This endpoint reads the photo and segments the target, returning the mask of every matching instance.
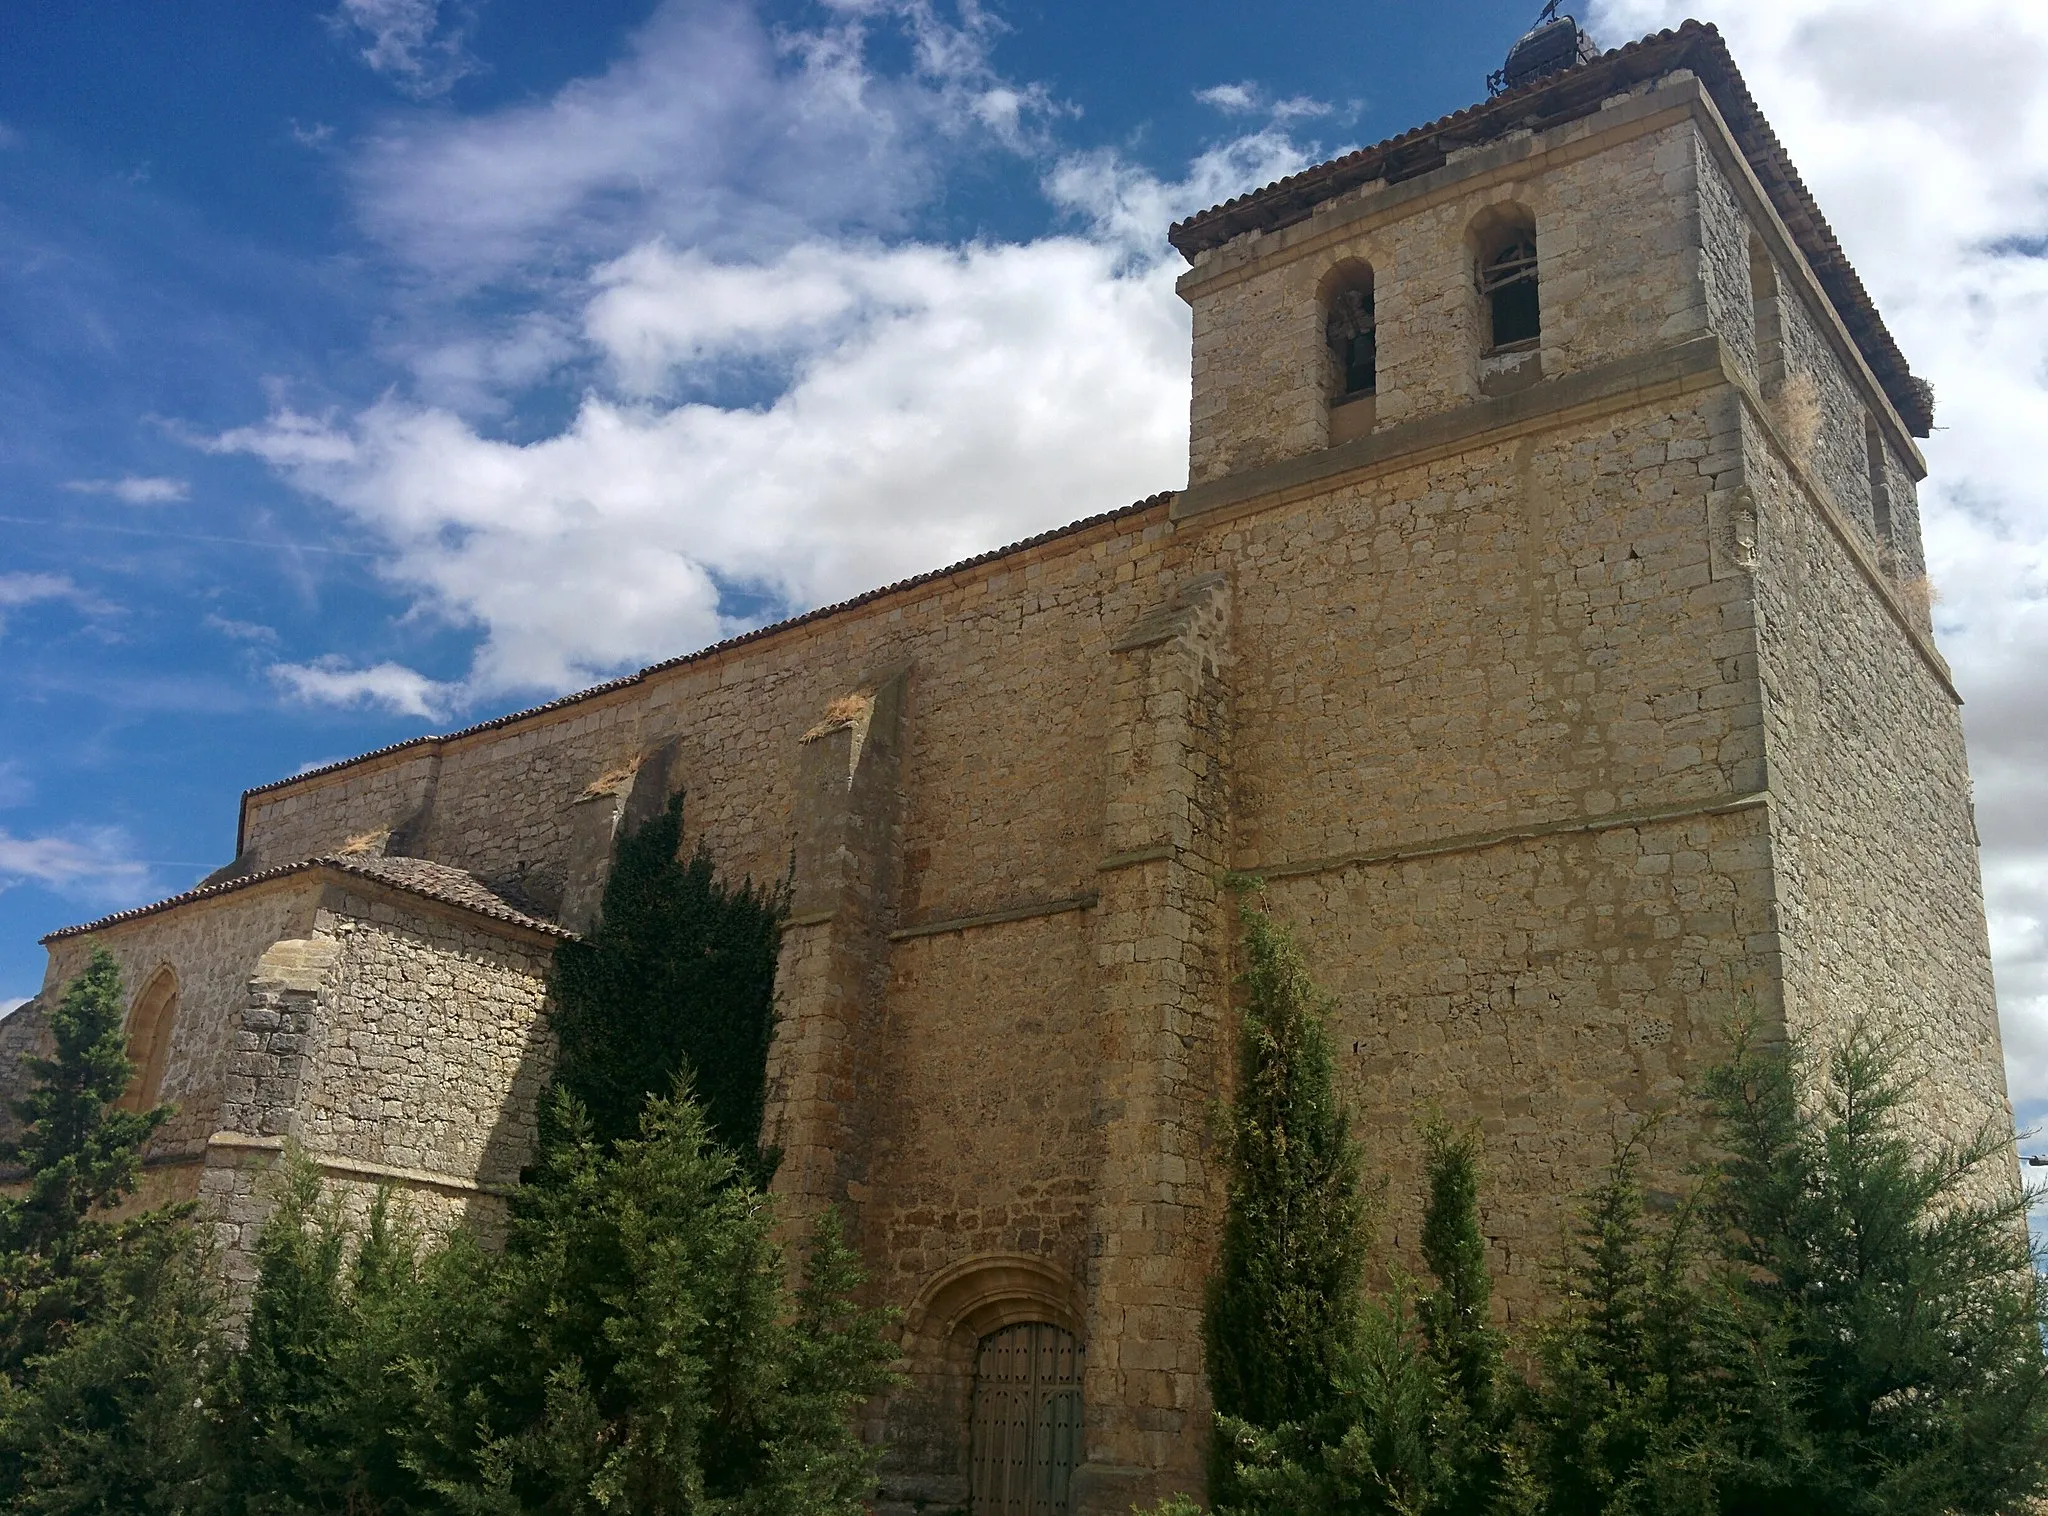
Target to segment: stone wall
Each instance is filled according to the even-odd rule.
[[[1383,1256],[1415,1266],[1423,1182],[1418,1123],[1433,1113],[1480,1123],[1486,1173],[1481,1215],[1500,1311],[1519,1322],[1540,1314],[1577,1197],[1640,1116],[1661,1110],[1676,1118],[1655,1154],[1662,1173],[1677,1171],[1694,1151],[1682,1097],[1685,1078],[1722,1051],[1729,1017],[1769,993],[1773,974],[1770,855],[1766,811],[1756,804],[1653,822],[1596,821],[1550,837],[1520,838],[1406,858],[1369,859],[1270,882],[1272,910],[1296,927],[1320,984],[1336,998],[1330,1033],[1366,1162],[1389,1181]]]
[[[1619,100],[1591,121],[1454,154],[1451,163],[1430,175],[1345,196],[1301,228],[1249,242],[1243,255],[1201,259],[1180,286],[1194,309],[1194,354],[1190,481],[1197,484],[1327,446],[1332,379],[1318,294],[1334,269],[1357,260],[1373,268],[1378,345],[1377,424],[1382,427],[1459,407],[1479,395],[1484,324],[1477,287],[1477,230],[1504,213],[1525,213],[1535,224],[1543,316],[1540,364],[1524,372],[1555,377],[1681,341],[1709,326],[1709,300],[1699,275],[1697,164],[1705,154],[1683,85]]]
[[[26,1063],[28,1059],[48,1057],[55,1049],[47,1015],[53,1003],[40,994],[0,1019],[0,1140],[12,1140],[20,1135],[22,1124],[14,1112],[13,1104],[27,1089],[30,1076]]]
[[[191,1194],[209,1136],[222,1124],[229,1062],[247,999],[249,979],[266,950],[279,939],[302,936],[310,927],[318,893],[303,877],[294,876],[250,886],[227,895],[193,902],[181,908],[113,924],[87,935],[60,938],[52,943],[42,998],[54,998],[84,966],[94,947],[105,947],[119,964],[131,1008],[158,971],[168,966],[179,978],[179,1000],[158,1100],[177,1108],[152,1145],[150,1160],[185,1170],[184,1193]]]
[[[1766,385],[1759,366],[1756,289],[1752,277],[1752,247],[1758,240],[1753,221],[1729,175],[1712,150],[1706,133],[1695,133],[1693,140],[1701,282],[1711,327],[1727,345],[1738,367],[1760,391]],[[1778,281],[1782,288],[1792,281],[1785,275]]]
[[[398,902],[330,886],[314,930],[333,934],[341,948],[330,1012],[301,1094],[298,1136],[313,1152],[502,1186],[513,1182],[533,1151],[537,1098],[552,1064],[552,1044],[544,1018],[545,978],[553,944],[488,927],[457,913],[405,907]]]
[[[316,787],[274,789],[249,796],[244,805],[240,861],[251,872],[318,855],[343,852],[359,840],[379,839],[378,850],[395,834],[402,850],[409,839],[416,854],[425,840],[418,833],[431,808],[439,773],[439,749],[424,743],[370,759],[326,775]]]
[[[537,1097],[552,1059],[544,1015],[546,966],[553,944],[541,936],[468,913],[315,874],[299,875],[313,904],[304,935],[273,941],[250,973],[228,1068],[219,1129],[211,1134],[200,1194],[216,1224],[229,1278],[240,1288],[254,1281],[257,1237],[271,1206],[267,1174],[287,1141],[296,1142],[320,1165],[330,1187],[359,1215],[379,1189],[391,1189],[419,1224],[433,1230],[466,1219],[492,1235],[502,1222],[501,1196],[532,1153]]]
[[[1834,511],[1758,415],[1749,423],[1750,476],[1759,506],[1757,586],[1761,675],[1767,694],[1767,732],[1786,1022],[1823,1044],[1861,1017],[1876,1029],[1897,1029],[1933,1131],[1955,1138],[2008,1118],[1959,701],[1924,631],[1924,609],[1896,596],[1862,523]]]
[[[418,1221],[432,1229],[466,1219],[490,1234],[502,1220],[502,1194],[532,1153],[537,1095],[552,1059],[545,1018],[545,973],[555,940],[537,932],[325,870],[307,870],[242,886],[53,940],[45,989],[23,1019],[0,1024],[20,1044],[40,1033],[39,1007],[81,970],[95,946],[107,949],[121,967],[131,1003],[165,967],[177,974],[180,996],[159,1099],[177,1108],[147,1154],[144,1201],[199,1197],[216,1226],[225,1270],[238,1290],[253,1283],[256,1238],[270,1207],[269,1173],[288,1140],[303,1146],[350,1209],[362,1214],[379,1187],[393,1188]],[[27,1072],[18,1056],[4,1063],[11,1097]]]

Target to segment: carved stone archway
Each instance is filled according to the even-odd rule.
[[[1078,1280],[1060,1265],[1035,1255],[992,1253],[961,1260],[930,1276],[905,1312],[901,1342],[908,1385],[893,1401],[887,1437],[893,1449],[883,1471],[885,1503],[962,1508],[975,1506],[973,1426],[978,1412],[990,1409],[985,1396],[978,1406],[976,1388],[989,1349],[1000,1341],[997,1357],[1008,1353],[1012,1370],[1028,1336],[1040,1351],[1052,1343],[1052,1373],[1034,1372],[1023,1385],[1008,1384],[1007,1394],[1026,1398],[1034,1432],[1041,1410],[1048,1414],[1057,1447],[1070,1426],[1078,1449],[1079,1389],[1061,1381],[1062,1372],[1079,1370],[1085,1324],[1084,1296]],[[1031,1516],[1059,1516],[1058,1506],[1030,1506]],[[1040,1439],[1026,1438],[1030,1457],[1036,1460]]]

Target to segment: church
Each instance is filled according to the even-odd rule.
[[[1958,697],[1932,635],[1916,493],[1932,406],[1713,28],[1692,23],[1601,55],[1566,18],[1524,37],[1487,100],[1174,225],[1193,326],[1189,484],[535,707],[247,791],[232,862],[187,894],[51,934],[44,995],[0,1024],[0,1085],[47,1034],[42,1004],[101,947],[126,974],[135,1104],[176,1104],[147,1161],[148,1194],[197,1198],[232,1280],[248,1281],[271,1168],[289,1140],[357,1201],[389,1186],[430,1221],[493,1228],[530,1149],[549,1058],[549,958],[595,919],[617,837],[684,792],[686,833],[733,879],[790,880],[766,1121],[785,1217],[839,1207],[881,1302],[900,1309],[905,1384],[870,1410],[870,1435],[888,1443],[881,1509],[1102,1516],[1200,1485],[1209,1420],[1199,1322],[1223,1204],[1214,1115],[1232,1079],[1235,875],[1256,875],[1325,989],[1352,1125],[1391,1189],[1382,1242],[1413,1252],[1420,1117],[1434,1110],[1484,1132],[1488,1258],[1508,1317],[1537,1314],[1570,1208],[1633,1120],[1671,1107],[1738,1015],[1823,1040],[1860,1016],[1903,1037],[1932,1135],[2008,1116]]]

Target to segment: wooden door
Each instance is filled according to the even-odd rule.
[[[978,1353],[972,1423],[972,1504],[974,1516],[1067,1516],[1072,1472],[1080,1460],[1082,1349],[1071,1333],[1045,1322],[1011,1326],[982,1339]]]

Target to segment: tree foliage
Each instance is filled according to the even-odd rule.
[[[810,1238],[800,1290],[789,1290],[768,1204],[687,1097],[648,1101],[637,1137],[606,1146],[573,1107],[556,1112],[557,1140],[517,1197],[505,1250],[490,1253],[463,1232],[427,1249],[379,1203],[352,1263],[346,1257],[347,1228],[303,1161],[291,1171],[267,1231],[248,1349],[239,1357],[219,1413],[235,1512],[485,1512],[564,1516],[626,1511],[642,1516],[856,1516],[872,1487],[875,1456],[854,1429],[854,1410],[889,1381],[886,1317],[856,1304],[860,1275],[829,1214]]]
[[[1610,1168],[1580,1210],[1571,1245],[1558,1276],[1560,1307],[1534,1342],[1538,1372],[1524,1396],[1522,1431],[1545,1510],[1594,1516],[1685,1515],[1715,1511],[1713,1478],[1723,1443],[1722,1369],[1713,1353],[1734,1348],[1717,1296],[1702,1286],[1695,1206],[1685,1204],[1660,1228],[1647,1219],[1640,1171],[1653,1127],[1645,1125],[1616,1145]]]
[[[1507,1433],[1500,1336],[1490,1322],[1490,1293],[1478,1212],[1477,1136],[1437,1120],[1424,1129],[1428,1189],[1422,1238],[1431,1283],[1419,1291],[1404,1280],[1370,1300],[1363,1292],[1369,1208],[1324,1026],[1326,1006],[1290,933],[1247,900],[1242,910],[1246,989],[1238,1087],[1229,1112],[1230,1189],[1220,1256],[1205,1323],[1217,1423],[1210,1492],[1221,1509],[1245,1512],[1378,1512],[1483,1513],[1505,1508],[1519,1486]]]
[[[1338,1359],[1332,1412],[1317,1422],[1258,1428],[1229,1423],[1236,1458],[1227,1510],[1270,1516],[1313,1510],[1339,1516],[1488,1516],[1532,1509],[1534,1499],[1511,1433],[1500,1335],[1490,1322],[1490,1293],[1478,1209],[1477,1135],[1435,1119],[1424,1126],[1425,1201],[1422,1237],[1427,1283],[1396,1275],[1389,1289],[1365,1299],[1354,1336]]]
[[[1335,1087],[1333,1061],[1324,1026],[1325,1005],[1290,934],[1246,897],[1242,905],[1245,996],[1236,1094],[1229,1111],[1229,1189],[1218,1266],[1209,1290],[1204,1321],[1209,1380],[1220,1423],[1211,1481],[1227,1500],[1243,1440],[1286,1426],[1321,1425],[1337,1411],[1339,1376],[1358,1333],[1367,1208],[1357,1149]]]
[[[1965,1143],[1929,1142],[1912,1109],[1912,1082],[1894,1045],[1859,1028],[1815,1055],[1738,1027],[1729,1056],[1697,1081],[1698,1109],[1715,1144],[1680,1198],[1650,1203],[1643,1176],[1657,1120],[1618,1142],[1608,1172],[1586,1197],[1557,1276],[1557,1310],[1513,1356],[1493,1322],[1479,1214],[1478,1136],[1435,1120],[1425,1125],[1424,1279],[1362,1294],[1362,1190],[1331,1077],[1315,991],[1287,934],[1248,908],[1243,1078],[1231,1115],[1231,1205],[1208,1319],[1218,1428],[1211,1498],[1229,1513],[1552,1513],[1556,1516],[1982,1516],[2027,1510],[2048,1491],[2048,1315],[2024,1221],[2030,1200],[2011,1180],[2009,1134],[1989,1126]]]
[[[668,1094],[679,1076],[686,1077],[714,1136],[751,1159],[758,1145],[765,1095],[766,1060],[773,1029],[773,988],[784,903],[780,895],[747,882],[731,886],[720,880],[705,848],[680,857],[684,796],[677,794],[662,813],[621,839],[603,898],[600,922],[584,939],[556,949],[551,986],[558,1051],[553,1087],[572,1096],[587,1114],[597,1141],[610,1143],[634,1136],[644,1101]]]
[[[132,1074],[122,1034],[124,996],[118,966],[99,949],[49,1012],[53,1054],[30,1062],[31,1087],[13,1106],[24,1127],[3,1155],[25,1169],[22,1194],[0,1198],[0,1505],[13,1512],[186,1511],[205,1497],[204,1468],[190,1413],[203,1387],[221,1303],[202,1236],[185,1224],[190,1207],[169,1207],[121,1216],[139,1180],[143,1147],[169,1114],[167,1107],[140,1114],[115,1108]]]
[[[437,1292],[420,1288],[416,1238],[394,1216],[388,1195],[379,1193],[358,1236],[336,1197],[324,1193],[318,1166],[294,1149],[274,1177],[275,1204],[258,1243],[259,1271],[242,1350],[229,1357],[211,1396],[212,1436],[219,1472],[218,1510],[238,1516],[302,1516],[322,1512],[374,1513],[432,1509],[413,1463],[413,1438],[424,1406],[417,1376],[438,1315]]]
[[[559,950],[554,979],[561,1058],[543,1111],[540,1153],[512,1200],[505,1246],[493,1252],[462,1231],[426,1247],[380,1195],[351,1257],[351,1227],[303,1160],[288,1165],[265,1238],[247,1348],[236,1357],[217,1411],[234,1512],[461,1513],[670,1516],[856,1516],[872,1488],[876,1456],[854,1429],[855,1410],[890,1379],[886,1316],[858,1305],[861,1274],[830,1213],[807,1240],[800,1288],[790,1289],[758,1155],[780,904],[759,890],[719,886],[707,854],[677,861],[681,800],[623,841],[596,932]]]
[[[1988,1124],[1967,1142],[1928,1142],[1910,1112],[1911,1087],[1896,1046],[1861,1026],[1808,1062],[1795,1047],[1739,1033],[1733,1056],[1707,1076],[1705,1094],[1728,1155],[1718,1164],[1712,1210],[1722,1278],[1739,1353],[1731,1356],[1728,1452],[1719,1479],[1725,1505],[1756,1511],[1989,1513],[2016,1510],[2048,1488],[2048,1365],[2043,1358],[2044,1301],[2025,1224],[2030,1198],[2010,1180],[2011,1135]]]

